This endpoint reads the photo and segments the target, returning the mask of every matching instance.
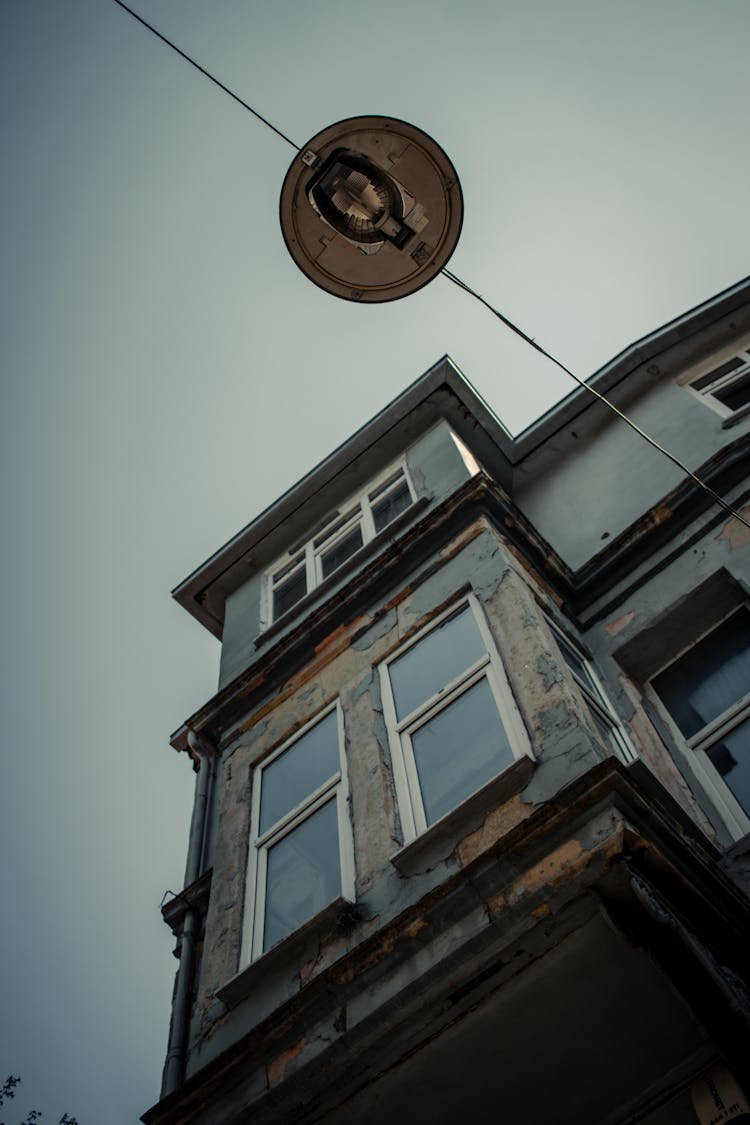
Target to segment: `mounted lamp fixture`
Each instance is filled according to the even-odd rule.
[[[285,176],[280,199],[280,221],[285,242],[295,263],[316,285],[341,298],[369,304],[399,299],[423,287],[446,265],[457,243],[463,218],[462,194],[456,171],[446,154],[428,135],[406,122],[384,117],[348,118],[320,132],[301,148]]]

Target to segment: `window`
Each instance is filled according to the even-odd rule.
[[[635,760],[636,755],[630,740],[620,724],[615,714],[591,662],[585,655],[581,648],[550,621],[560,652],[572,673],[588,707],[593,720],[603,740],[611,746],[615,753],[623,762],[628,763]]]
[[[474,597],[451,610],[381,667],[384,709],[390,735],[395,782],[406,842],[414,838],[523,755],[532,756],[528,739],[483,615]]]
[[[720,413],[725,416],[730,416],[750,406],[750,348],[738,353],[726,362],[690,381],[691,389],[705,399]]]
[[[290,609],[338,569],[367,543],[390,524],[415,501],[405,466],[395,468],[391,467],[365,490],[335,511],[305,544],[296,546],[275,563],[267,575],[262,627],[266,628]]]
[[[251,844],[249,856],[245,945],[250,961],[264,953],[338,897],[354,898],[353,846],[348,812],[340,710],[335,706],[259,766],[255,771],[251,820]]]
[[[652,685],[691,750],[702,765],[708,767],[709,776],[720,779],[730,792],[733,811],[739,813],[740,826],[750,814],[750,611],[745,606],[732,614],[652,679]]]

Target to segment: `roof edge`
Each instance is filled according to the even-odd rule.
[[[464,407],[489,431],[500,448],[510,457],[514,439],[477,390],[463,374],[449,356],[445,355],[279,497],[173,589],[172,597],[221,640],[223,623],[202,603],[204,592],[284,519],[322,489],[354,460],[376,444],[384,434],[402,422],[441,388],[447,387]]]
[[[223,623],[205,603],[207,590],[247,553],[354,461],[373,447],[386,434],[429,400],[441,388],[447,387],[484,430],[499,451],[514,465],[525,459],[569,421],[591,407],[605,408],[585,387],[578,386],[543,415],[514,437],[474,386],[447,354],[443,356],[375,415],[280,496],[172,590],[172,597],[218,638],[222,637]],[[609,392],[643,364],[664,354],[742,306],[750,307],[750,276],[746,278],[634,342],[591,375],[586,383],[601,393]]]
[[[684,339],[750,301],[750,275],[630,344],[586,379],[586,384],[603,394],[609,391],[642,364],[666,352]],[[578,385],[537,419],[514,436],[515,463],[526,457],[563,425],[599,401],[584,387]],[[685,333],[687,326],[692,331]]]

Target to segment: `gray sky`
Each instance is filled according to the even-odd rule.
[[[167,734],[214,692],[218,667],[217,643],[169,599],[169,588],[447,351],[513,431],[520,429],[570,389],[569,382],[442,277],[405,301],[372,308],[350,305],[313,288],[288,258],[277,227],[278,192],[293,151],[108,0],[3,0],[0,6],[3,258],[2,564],[5,594],[2,671],[5,759],[1,777],[0,1072],[23,1076],[17,1116],[34,1103],[51,1123],[66,1109],[86,1125],[129,1124],[158,1097],[175,960],[157,906],[182,881],[193,780],[188,764],[168,747]],[[138,10],[300,144],[340,117],[368,113],[398,116],[427,130],[451,155],[465,190],[466,222],[450,267],[581,375],[588,375],[629,343],[748,273],[747,49],[750,0],[401,0],[357,5],[341,0],[138,0]]]

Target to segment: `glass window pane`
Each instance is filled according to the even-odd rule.
[[[554,634],[561,652],[567,664],[580,680],[592,690],[596,696],[601,697],[601,693],[592,675],[587,662],[561,635]]]
[[[442,623],[405,653],[390,664],[389,670],[397,716],[402,719],[456,678],[485,654],[486,650],[471,610],[467,605],[462,611]]]
[[[286,751],[262,771],[260,824],[259,836],[308,797],[340,769],[337,714],[334,710],[302,736]]]
[[[411,495],[405,479],[381,499],[372,504],[371,508],[376,533],[380,531],[394,520],[397,516],[411,505]]]
[[[653,680],[653,685],[683,734],[689,738],[716,718],[750,691],[750,614],[744,609],[733,615]]]
[[[621,748],[614,724],[607,720],[593,707],[588,707],[589,712],[599,733],[604,741],[608,742],[618,754]]]
[[[572,646],[567,640],[558,633],[554,633],[555,639],[560,647],[564,660],[573,673],[579,678],[581,683],[586,685],[595,697],[605,703],[607,702],[597,682],[588,660],[580,655],[577,649]]]
[[[394,485],[398,481],[403,478],[403,470],[399,468],[386,479],[382,481],[374,489],[370,491],[368,497],[371,502],[375,501]]]
[[[719,742],[707,750],[707,755],[746,813],[750,816],[750,718],[736,727]]]
[[[736,411],[750,403],[750,373],[744,377],[740,378],[713,392],[715,398],[716,398],[730,409]]]
[[[342,515],[335,513],[331,520],[318,535],[314,538],[314,546],[319,547],[327,540],[344,526],[348,522],[352,519],[356,512],[358,515],[359,508],[355,509],[350,509]]]
[[[513,755],[487,680],[482,678],[437,715],[414,732],[411,741],[421,789],[427,824],[431,824],[458,805],[513,761]]]
[[[698,389],[703,389],[718,381],[724,376],[742,367],[744,362],[741,357],[737,356],[693,381],[692,386]]]
[[[306,572],[304,565],[276,587],[273,593],[273,613],[274,621],[304,597],[307,592]]]
[[[298,554],[272,575],[273,585],[278,585],[282,579],[304,562],[304,555]]]
[[[335,799],[328,802],[268,850],[263,951],[267,950],[318,912],[341,893],[337,812]]]
[[[322,576],[325,578],[339,567],[358,550],[362,547],[363,543],[361,527],[357,525],[340,539],[328,550],[321,555]]]

